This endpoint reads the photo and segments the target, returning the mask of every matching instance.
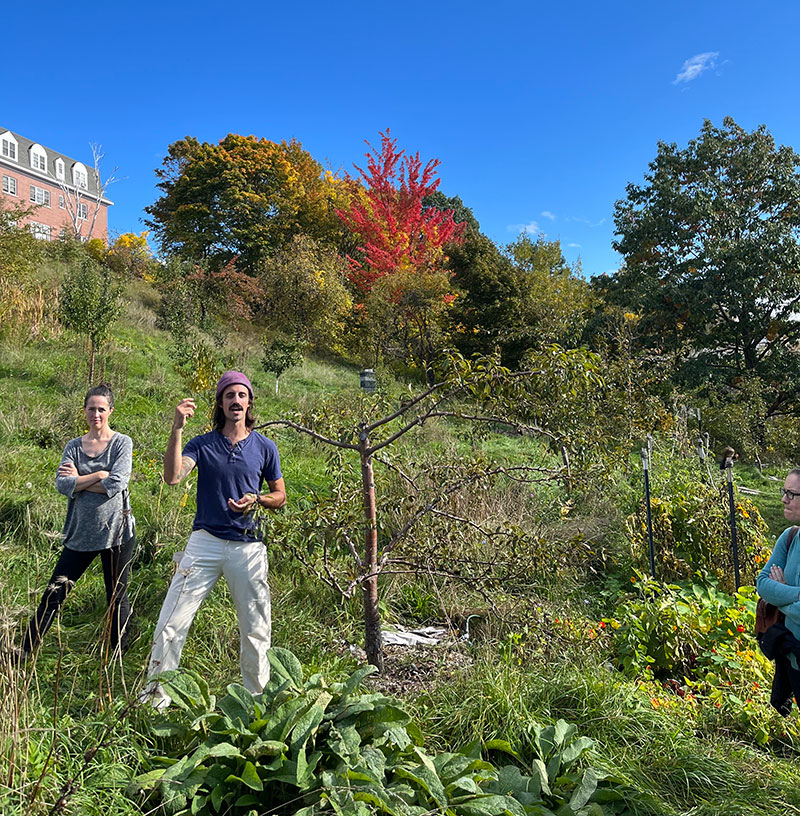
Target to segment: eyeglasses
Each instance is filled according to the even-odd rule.
[[[792,501],[800,496],[800,492],[791,491],[785,488],[781,488],[782,497],[786,497],[790,501]]]

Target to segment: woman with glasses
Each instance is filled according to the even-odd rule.
[[[768,561],[759,575],[756,582],[758,594],[766,603],[778,608],[784,617],[758,637],[762,652],[777,664],[773,683],[771,702],[785,717],[791,710],[793,696],[800,703],[800,538],[797,534],[800,521],[800,469],[793,469],[787,476],[781,492],[785,519],[792,525],[782,532]]]

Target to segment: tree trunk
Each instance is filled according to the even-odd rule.
[[[383,659],[380,614],[378,604],[377,563],[377,526],[374,475],[371,455],[367,454],[368,439],[365,435],[360,441],[362,480],[365,522],[365,549],[364,568],[369,576],[362,586],[364,601],[365,646],[368,662],[383,672]]]
[[[94,338],[90,336],[90,347],[89,370],[89,386],[92,387],[94,382],[95,360],[96,350],[96,346]]]

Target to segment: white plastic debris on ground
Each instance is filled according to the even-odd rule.
[[[416,629],[408,629],[398,626],[391,629],[384,628],[382,632],[382,641],[387,645],[410,646],[435,646],[440,644],[444,641],[452,638],[451,630],[444,627],[427,626]]]

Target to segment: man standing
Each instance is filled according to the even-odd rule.
[[[190,440],[181,451],[183,428],[196,409],[194,399],[184,399],[176,406],[171,435],[164,461],[164,480],[171,485],[178,484],[197,466],[197,509],[191,534],[163,604],[155,632],[148,673],[149,678],[178,667],[186,637],[197,610],[219,578],[224,574],[236,607],[240,639],[240,661],[243,683],[253,693],[262,691],[270,676],[266,653],[271,641],[271,615],[267,555],[251,512],[258,506],[275,510],[285,505],[286,497],[276,444],[253,429],[253,390],[249,379],[242,372],[226,371],[217,383],[213,430]],[[168,706],[170,699],[155,681],[146,690],[156,707]],[[261,492],[265,481],[270,492]]]

